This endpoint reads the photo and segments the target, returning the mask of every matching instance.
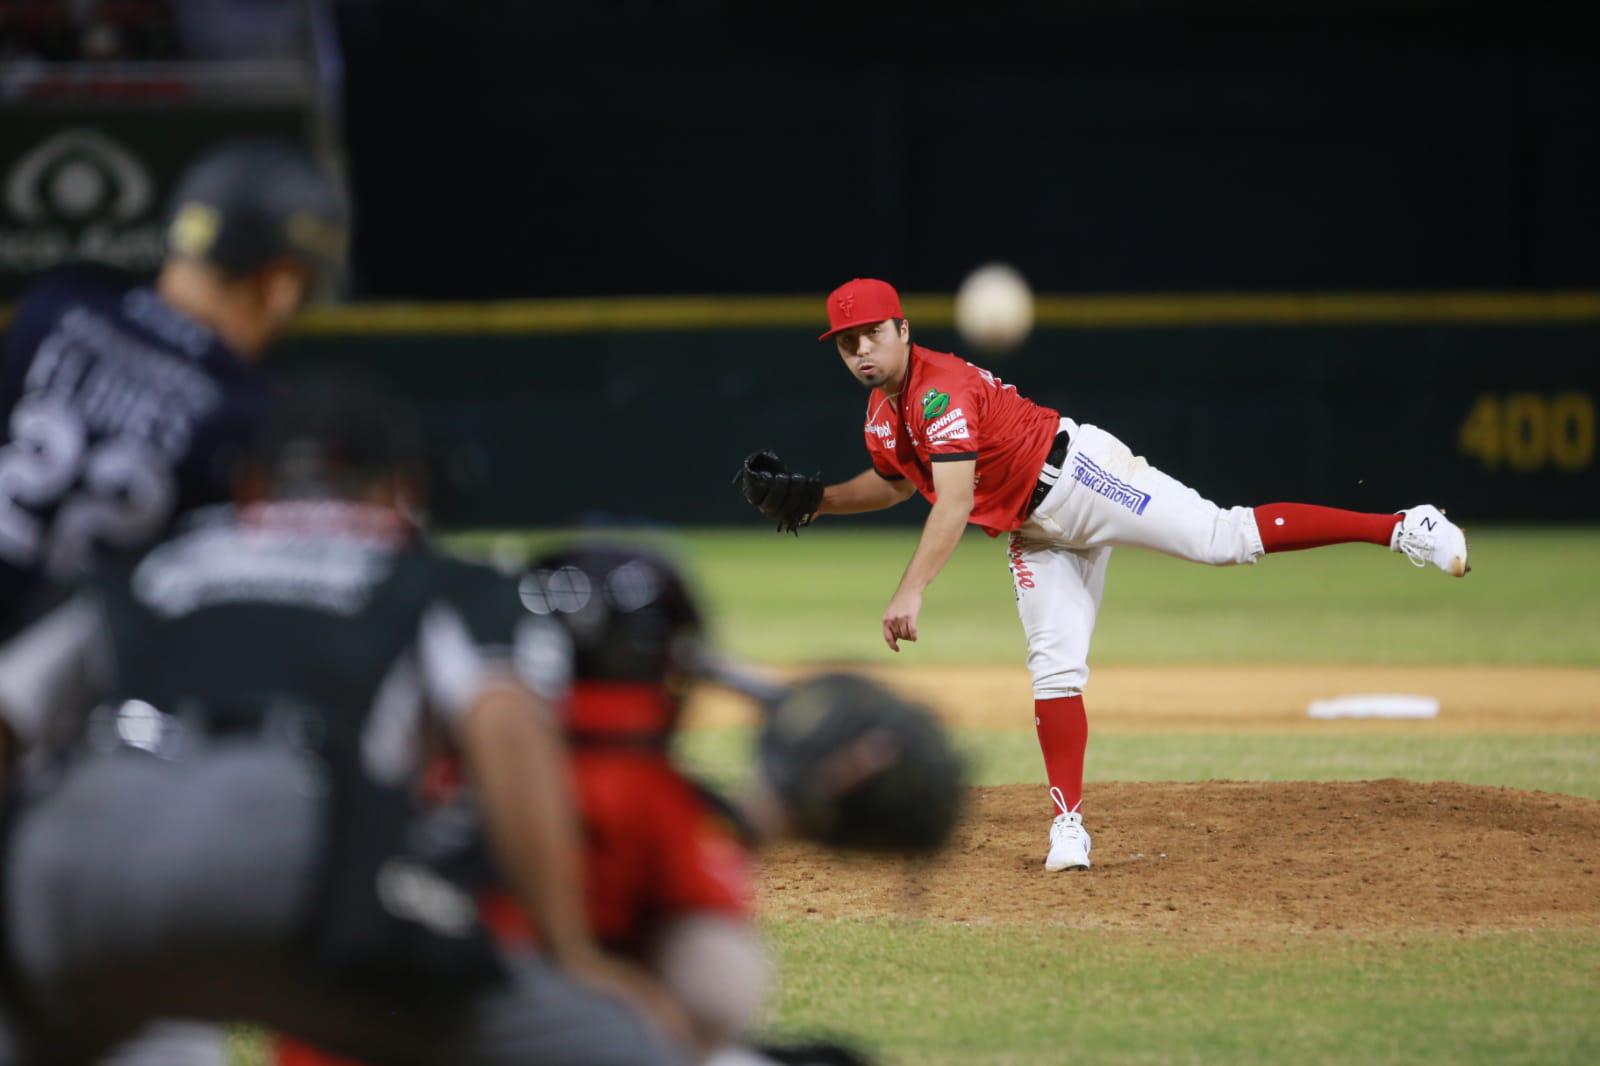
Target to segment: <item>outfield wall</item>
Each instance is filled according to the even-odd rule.
[[[1596,465],[1596,409],[1600,396],[1600,293],[1294,297],[1054,298],[1041,303],[1042,326],[1022,352],[987,364],[1030,398],[1114,431],[1152,461],[1222,503],[1296,499],[1378,511],[1433,500],[1470,519],[1600,518],[1600,477]],[[612,520],[706,524],[754,520],[728,483],[744,452],[769,445],[796,466],[839,480],[866,468],[860,427],[864,398],[829,347],[817,344],[814,299],[681,299],[354,307],[320,313],[289,341],[278,365],[300,366],[335,358],[369,366],[423,402],[436,429],[452,441],[449,465],[460,488],[447,524],[509,526]],[[949,350],[948,302],[929,297],[907,301],[918,340]],[[878,521],[918,520],[924,508],[915,502]]]

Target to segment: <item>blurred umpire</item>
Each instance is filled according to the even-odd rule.
[[[163,533],[176,512],[227,499],[230,467],[257,426],[267,403],[267,388],[256,363],[304,302],[317,281],[341,258],[347,226],[345,210],[333,187],[304,154],[271,142],[238,142],[223,146],[196,162],[179,182],[168,224],[168,255],[153,285],[135,284],[105,269],[79,264],[47,273],[24,295],[7,330],[0,372],[0,638],[47,609],[63,580],[109,549],[142,548]]]
[[[607,949],[635,963],[653,986],[658,1011],[686,1052],[714,1066],[837,1066],[868,1061],[836,1043],[751,1044],[769,974],[754,917],[753,848],[789,833],[834,847],[922,855],[943,846],[958,817],[963,773],[946,735],[927,711],[864,678],[830,674],[783,686],[715,654],[702,610],[687,580],[667,558],[637,546],[580,541],[541,554],[520,582],[521,601],[534,618],[559,628],[571,650],[572,678],[565,698],[553,704],[566,736],[570,772],[583,839],[585,900],[589,930]],[[709,681],[752,697],[760,712],[759,776],[726,797],[693,780],[673,758],[673,744],[690,693]],[[537,921],[466,856],[455,872],[480,900],[482,916],[509,950],[523,950],[544,935]],[[361,1066],[287,1039],[279,1042],[277,1066]],[[447,803],[456,778],[446,758],[437,767],[435,796]]]
[[[572,657],[565,633],[522,608],[514,581],[428,551],[405,516],[415,511],[420,451],[413,423],[369,383],[325,378],[285,397],[248,465],[242,504],[191,514],[168,540],[114,568],[0,649],[0,715],[37,756],[21,773],[5,833],[3,923],[12,1061],[90,1063],[151,1017],[253,1020],[371,1063],[660,1062],[655,1034],[611,992],[627,987],[621,969],[598,954],[584,922],[575,822],[564,782],[559,738],[537,693],[562,688]],[[435,873],[428,858],[480,829],[472,820],[430,818],[418,797],[423,766],[447,750],[458,752],[498,874],[539,926],[545,958],[505,959],[479,927],[473,902]]]

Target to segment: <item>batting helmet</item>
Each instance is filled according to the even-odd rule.
[[[276,258],[292,258],[317,271],[336,264],[343,258],[349,224],[342,196],[306,154],[285,144],[268,141],[231,141],[201,157],[183,174],[173,199],[167,231],[168,253],[208,261],[232,276],[250,273]]]

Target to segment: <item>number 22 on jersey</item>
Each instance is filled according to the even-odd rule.
[[[9,443],[0,449],[0,559],[22,569],[40,568],[53,577],[66,577],[81,570],[90,560],[96,546],[132,547],[158,534],[174,505],[175,489],[165,456],[142,439],[125,435],[91,443],[78,415],[63,404],[47,399],[24,399],[12,412]]]

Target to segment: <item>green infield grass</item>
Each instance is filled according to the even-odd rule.
[[[785,973],[775,1011],[778,1027],[795,1032],[829,1030],[859,1036],[892,1063],[1068,1063],[1588,1063],[1600,1061],[1600,933],[1505,933],[1466,938],[1417,935],[1370,942],[1312,935],[1244,946],[1182,936],[1166,938],[1084,931],[1058,926],[957,926],[908,922],[795,921],[767,924]]]
[[[1272,556],[1250,567],[1209,568],[1138,550],[1119,550],[1113,558],[1093,649],[1096,663],[1239,663],[1257,662],[1508,663],[1600,665],[1600,528],[1488,528],[1471,531],[1473,573],[1461,580],[1414,568],[1402,557],[1370,545],[1353,545]],[[677,557],[700,583],[720,641],[737,654],[768,663],[877,661],[889,656],[879,636],[879,618],[916,544],[916,529],[850,529],[839,521],[788,538],[763,529],[593,534],[644,540]],[[922,640],[907,653],[927,663],[1019,663],[1025,646],[1015,612],[1004,543],[971,531],[927,596],[921,619]],[[566,539],[571,533],[458,535],[454,543],[482,553],[495,544],[512,553]]]
[[[1158,937],[1051,926],[964,926],[902,921],[765,922],[781,975],[769,1027],[786,1036],[830,1035],[868,1047],[889,1063],[1053,1064],[1073,1062],[1154,1063],[1591,1063],[1600,1060],[1600,933],[1502,932],[1463,938],[1430,934],[1362,940],[1317,935],[1235,944],[1188,936]],[[260,1037],[241,1029],[233,1038],[233,1066],[258,1066],[267,1062]]]
[[[1419,781],[1445,781],[1564,793],[1600,800],[1600,735],[1406,734],[1364,733],[1321,737],[1302,732],[1290,734],[1242,733],[1125,734],[1092,734],[1085,769],[1087,781],[1201,781],[1205,780],[1322,781],[1401,778]],[[966,729],[955,734],[976,786],[1044,782],[1043,768],[1034,731]],[[712,781],[731,782],[741,777],[750,764],[750,733],[742,727],[691,730],[679,742],[684,763]]]

